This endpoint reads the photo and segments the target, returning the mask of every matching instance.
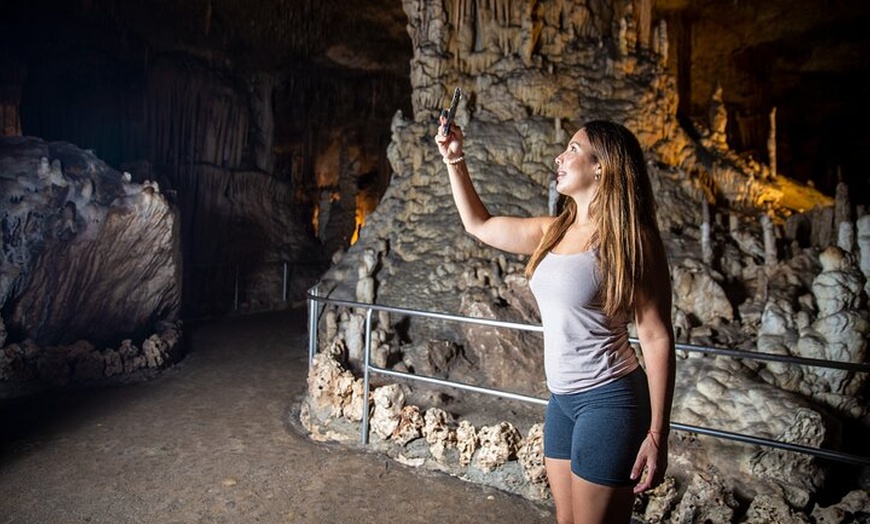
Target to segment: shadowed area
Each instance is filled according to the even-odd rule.
[[[190,327],[190,355],[180,364],[153,381],[110,389],[39,396],[0,404],[0,493],[0,514],[5,522],[41,523],[256,522],[488,522],[553,522],[552,510],[517,497],[435,473],[411,470],[381,455],[356,448],[311,442],[292,427],[294,405],[304,388],[307,364],[304,310],[229,319]]]

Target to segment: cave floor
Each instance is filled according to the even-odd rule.
[[[362,447],[313,442],[290,421],[305,387],[307,348],[305,310],[300,309],[287,312],[253,315],[188,326],[188,353],[184,360],[158,378],[146,382],[98,390],[49,394],[0,403],[0,524],[15,523],[319,523],[323,522],[384,523],[454,523],[554,522],[552,507],[441,474],[412,469]]]

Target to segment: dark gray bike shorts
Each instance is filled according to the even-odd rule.
[[[633,486],[637,481],[630,478],[631,471],[639,449],[649,429],[650,421],[650,405],[647,379],[643,368],[639,367],[628,374],[612,382],[587,391],[567,395],[551,394],[545,415],[544,436],[544,454],[546,458],[571,460],[571,472],[592,483],[614,487]]]

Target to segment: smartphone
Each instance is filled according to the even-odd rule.
[[[449,132],[450,126],[452,125],[461,95],[461,89],[457,86],[454,91],[453,97],[448,110],[441,112],[446,117],[446,121],[441,130],[442,136],[446,136]]]

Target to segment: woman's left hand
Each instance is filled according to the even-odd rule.
[[[641,493],[658,485],[663,480],[667,465],[667,437],[661,434],[649,432],[641,445],[631,473],[631,479],[641,479],[633,490],[635,494]]]

